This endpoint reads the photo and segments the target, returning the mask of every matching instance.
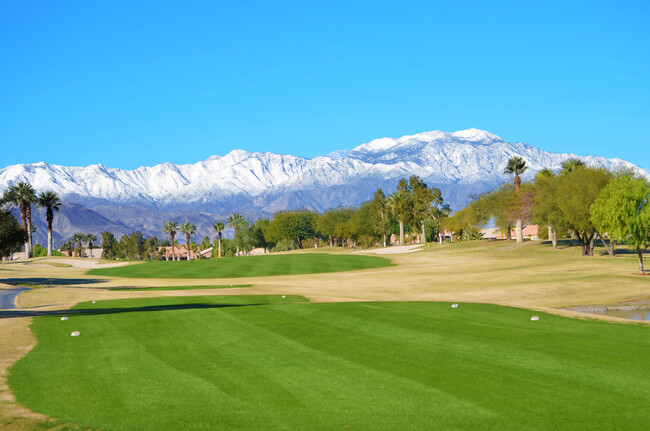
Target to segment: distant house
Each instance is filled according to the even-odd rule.
[[[26,258],[26,254],[23,250],[22,252],[16,252],[9,256],[7,260],[17,260],[24,259]]]
[[[481,234],[484,239],[506,239],[506,235],[497,228],[493,228],[481,229]],[[524,239],[531,240],[539,240],[538,234],[539,226],[535,224],[536,225],[526,225],[522,230],[523,235]],[[512,238],[516,238],[516,231],[512,229],[511,234]]]
[[[176,256],[178,260],[187,260],[187,250],[185,245],[178,245],[180,246],[175,246],[174,251]],[[166,246],[164,247],[158,247],[158,251],[165,250],[162,256],[162,260],[172,260],[172,246]],[[198,252],[204,258],[211,258],[213,248],[212,247]],[[196,259],[197,257],[195,252],[191,251],[190,252],[191,259]]]
[[[164,250],[162,257],[163,260],[187,260],[187,250],[185,245],[174,246],[174,252],[176,259],[172,258],[172,246],[158,247],[158,251]]]
[[[88,256],[90,251],[87,248],[84,252],[84,257],[89,257],[97,259],[100,259],[102,254],[103,250],[101,245],[94,245],[93,249],[92,250],[92,256]]]
[[[491,228],[481,229],[480,233],[482,234],[483,239],[502,239],[502,237],[506,237],[498,230],[498,228]]]

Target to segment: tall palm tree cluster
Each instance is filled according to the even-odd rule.
[[[25,243],[25,250],[27,258],[33,257],[33,249],[32,234],[35,228],[32,223],[32,204],[45,209],[46,220],[48,228],[48,235],[47,256],[53,256],[53,227],[54,213],[60,209],[62,202],[58,194],[52,191],[45,191],[38,194],[30,184],[25,182],[20,182],[5,190],[1,199],[0,203],[14,205],[19,208],[23,231],[24,229],[27,234],[27,240]],[[77,233],[60,247],[61,251],[67,252],[70,257],[74,251],[77,256],[82,257],[82,243],[88,244],[89,254],[92,258],[93,242],[97,241],[96,235],[89,233]]]
[[[191,235],[196,234],[196,226],[190,222],[186,222],[180,225],[175,220],[170,220],[163,225],[162,229],[163,233],[170,236],[171,250],[171,260],[180,260],[180,256],[176,252],[176,234],[179,232],[185,234],[186,244],[186,259],[191,261],[191,256],[190,252],[194,251],[195,257],[198,256],[198,247],[191,248],[195,243],[190,243]],[[241,227],[247,223],[246,217],[238,213],[233,213],[227,220],[227,226],[232,227],[235,231],[236,236],[239,232]],[[212,226],[217,235],[218,247],[217,257],[222,258],[222,235],[226,225],[223,221],[218,221]],[[241,251],[237,248],[237,255]]]
[[[27,240],[25,244],[26,257],[32,257],[33,253],[32,234],[34,229],[32,223],[32,203],[46,209],[46,218],[48,229],[48,248],[47,255],[52,257],[53,246],[52,227],[54,216],[54,212],[59,210],[61,203],[59,196],[54,191],[45,191],[38,194],[30,184],[25,182],[20,182],[5,190],[1,199],[0,203],[13,204],[19,208],[22,225],[23,230],[27,233]]]
[[[89,233],[75,233],[70,240],[63,245],[61,249],[66,251],[70,254],[74,251],[77,257],[82,257],[82,243],[88,244],[89,253],[87,257],[92,258],[93,242],[97,241],[96,235]]]
[[[170,236],[172,252],[171,259],[174,260],[180,260],[180,256],[176,256],[175,245],[176,244],[175,237],[177,232],[185,233],[186,245],[186,256],[187,260],[191,260],[191,253],[190,255],[191,247],[190,243],[191,235],[196,234],[196,226],[190,222],[186,222],[179,226],[177,222],[173,220],[169,220],[163,227],[163,233],[171,235]],[[198,250],[195,250],[195,258],[198,254]]]

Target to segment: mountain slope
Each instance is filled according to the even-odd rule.
[[[278,210],[305,207],[321,211],[342,205],[356,205],[370,198],[378,186],[391,193],[399,178],[414,175],[422,177],[430,185],[440,188],[446,201],[456,209],[465,204],[470,194],[486,191],[509,179],[502,172],[509,158],[515,156],[523,157],[530,166],[523,179],[530,178],[542,168],[558,169],[562,161],[572,157],[583,159],[587,164],[601,166],[611,169],[632,168],[650,178],[650,173],[622,160],[549,153],[526,143],[510,143],[491,133],[476,128],[450,133],[434,131],[404,136],[398,139],[380,138],[350,150],[338,151],[327,156],[308,159],[296,156],[235,150],[222,157],[214,156],[195,164],[177,165],[169,163],[129,170],[114,169],[99,165],[83,167],[67,167],[43,163],[10,166],[0,170],[0,191],[20,181],[28,181],[38,190],[52,190],[60,194],[64,200],[77,203],[98,212],[112,222],[106,223],[161,236],[158,227],[142,220],[147,218],[158,223],[168,217],[222,218],[235,211],[252,216],[269,215]],[[200,236],[210,233],[206,220],[199,229]],[[95,228],[87,223],[79,223],[79,230]]]

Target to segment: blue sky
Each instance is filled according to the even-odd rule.
[[[362,1],[296,2],[176,2],[0,1],[0,166],[41,161],[66,165],[102,164],[127,169],[164,162],[191,163],[238,149],[266,151],[311,157],[350,148],[379,137],[395,137],[431,130],[453,131],[474,127],[490,131],[510,141],[524,141],[549,151],[622,158],[650,169],[650,5],[647,1],[581,2]]]

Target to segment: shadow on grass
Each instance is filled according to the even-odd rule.
[[[628,247],[625,243],[615,242],[615,255],[635,255],[637,254],[636,250]],[[559,249],[571,247],[580,247],[580,242],[576,239],[564,238],[557,241]],[[602,256],[609,255],[600,238],[595,240],[594,251],[596,251]],[[547,246],[552,244],[550,240],[545,240],[540,243]],[[606,238],[604,240],[610,247],[612,243],[610,239]],[[650,250],[645,250],[643,254],[650,254]]]
[[[106,283],[107,280],[98,279],[76,278],[42,278],[8,278],[0,280],[4,283],[14,285],[47,287],[70,286],[80,284],[97,284]]]
[[[266,303],[242,304],[209,304],[196,303],[192,304],[182,304],[160,305],[137,307],[125,307],[86,309],[52,310],[48,311],[28,310],[12,310],[0,311],[0,319],[6,318],[23,317],[57,316],[88,315],[114,314],[132,312],[155,311],[167,311],[178,310],[201,309],[224,308],[237,307],[243,307],[265,305],[270,305]]]
[[[622,249],[617,248],[615,251],[616,256],[617,255],[637,255],[637,251],[634,249],[626,248],[624,249],[620,248]],[[650,254],[650,250],[645,250],[642,255],[646,255]]]

